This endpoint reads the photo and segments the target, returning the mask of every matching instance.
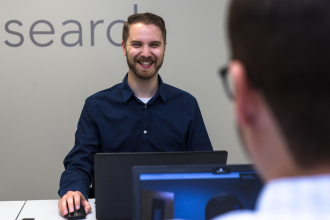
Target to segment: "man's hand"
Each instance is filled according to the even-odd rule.
[[[66,194],[59,200],[58,207],[61,215],[64,217],[70,212],[70,213],[74,212],[74,205],[78,211],[79,208],[81,204],[83,209],[84,208],[87,215],[91,210],[91,207],[89,203],[82,194],[82,193],[78,191],[72,192],[74,191],[68,191],[67,194]],[[68,203],[68,207],[67,209],[67,205]],[[68,209],[69,207],[69,211]]]

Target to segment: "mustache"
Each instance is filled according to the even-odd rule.
[[[158,59],[151,56],[147,57],[142,56],[140,57],[136,57],[135,56],[134,61],[147,62],[154,62],[158,60]]]

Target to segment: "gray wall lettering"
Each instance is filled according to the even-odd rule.
[[[53,34],[55,33],[53,25],[49,22],[45,20],[39,20],[35,22],[34,22],[31,27],[30,30],[30,37],[32,42],[37,46],[41,47],[45,47],[50,46],[53,42],[53,40],[50,40],[48,43],[42,44],[39,43],[35,40],[33,35],[38,34]],[[41,23],[42,23],[47,24],[50,28],[52,30],[48,31],[34,31],[35,26]]]
[[[46,47],[52,45],[54,41],[52,39],[47,43],[40,43],[36,41],[34,35],[47,35],[56,34],[53,25],[49,21],[45,20],[38,20],[32,24],[29,32],[30,38],[33,43],[34,44],[39,47]],[[69,47],[73,47],[79,44],[79,46],[83,46],[82,31],[82,27],[79,21],[73,20],[69,20],[62,22],[63,26],[70,23],[76,24],[78,26],[78,30],[65,32],[61,37],[61,41],[64,46]],[[21,40],[17,43],[12,43],[7,40],[6,39],[5,44],[11,47],[17,47],[21,46],[24,42],[24,37],[22,33],[16,32],[9,29],[9,27],[12,23],[22,26],[22,22],[15,20],[9,20],[5,25],[5,31],[10,34],[18,36]],[[126,22],[123,20],[115,20],[109,24],[108,28],[106,33],[108,41],[113,45],[119,47],[121,46],[121,42],[116,42],[112,39],[111,34],[111,30],[114,25],[119,24],[123,24]],[[90,21],[91,33],[91,46],[95,46],[95,29],[98,24],[103,24],[105,20],[98,20],[95,24],[94,21]],[[78,34],[78,38],[76,42],[72,43],[68,43],[65,41],[65,37],[70,34]],[[42,23],[48,25],[50,29],[49,31],[34,31],[36,26]],[[134,14],[138,14],[138,5],[134,3]]]
[[[68,47],[72,47],[77,45],[79,42],[79,46],[82,46],[82,31],[81,24],[77,21],[73,20],[69,20],[64,22],[61,24],[65,25],[69,23],[73,23],[77,25],[79,30],[77,31],[70,31],[66,32],[62,35],[61,40],[62,44]],[[79,34],[79,36],[77,42],[70,44],[65,42],[65,37],[70,34]]]
[[[18,47],[22,45],[24,41],[24,36],[20,33],[12,31],[9,29],[9,25],[13,23],[18,24],[20,26],[22,26],[22,23],[19,21],[15,20],[11,20],[9,21],[5,24],[5,28],[6,32],[10,33],[8,34],[18,35],[16,36],[20,37],[20,41],[16,44],[14,44],[10,43],[7,39],[5,42],[5,44],[11,47]]]
[[[135,14],[139,13],[137,12],[138,8],[137,10],[137,4],[134,4],[134,14]]]
[[[90,21],[91,29],[91,46],[94,46],[94,35],[95,27],[99,24],[105,22],[102,20],[97,21],[94,25],[94,21]]]
[[[110,43],[114,45],[115,46],[119,46],[117,47],[121,46],[121,42],[119,43],[114,42],[111,37],[110,32],[111,32],[111,28],[116,24],[120,23],[125,24],[125,21],[121,20],[117,20],[113,21],[108,27],[107,30],[107,37]]]

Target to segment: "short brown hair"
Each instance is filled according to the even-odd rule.
[[[132,24],[140,23],[147,24],[153,24],[160,28],[160,29],[162,33],[162,37],[164,41],[164,45],[166,42],[166,31],[165,24],[164,20],[160,17],[154,14],[150,13],[137,13],[139,14],[134,14],[128,17],[127,21],[124,25],[123,27],[123,31],[122,38],[125,44],[129,36],[129,31],[131,23]]]

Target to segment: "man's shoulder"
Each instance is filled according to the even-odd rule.
[[[122,88],[122,83],[119,83],[107,89],[102,90],[90,96],[86,99],[86,101],[90,101],[98,99],[102,99],[106,97],[110,97],[115,95],[119,93],[117,92],[120,92]]]
[[[174,97],[179,98],[183,98],[192,100],[196,100],[196,98],[194,96],[187,92],[183,90],[178,88],[165,83],[164,82],[164,86],[166,91],[166,96]]]

